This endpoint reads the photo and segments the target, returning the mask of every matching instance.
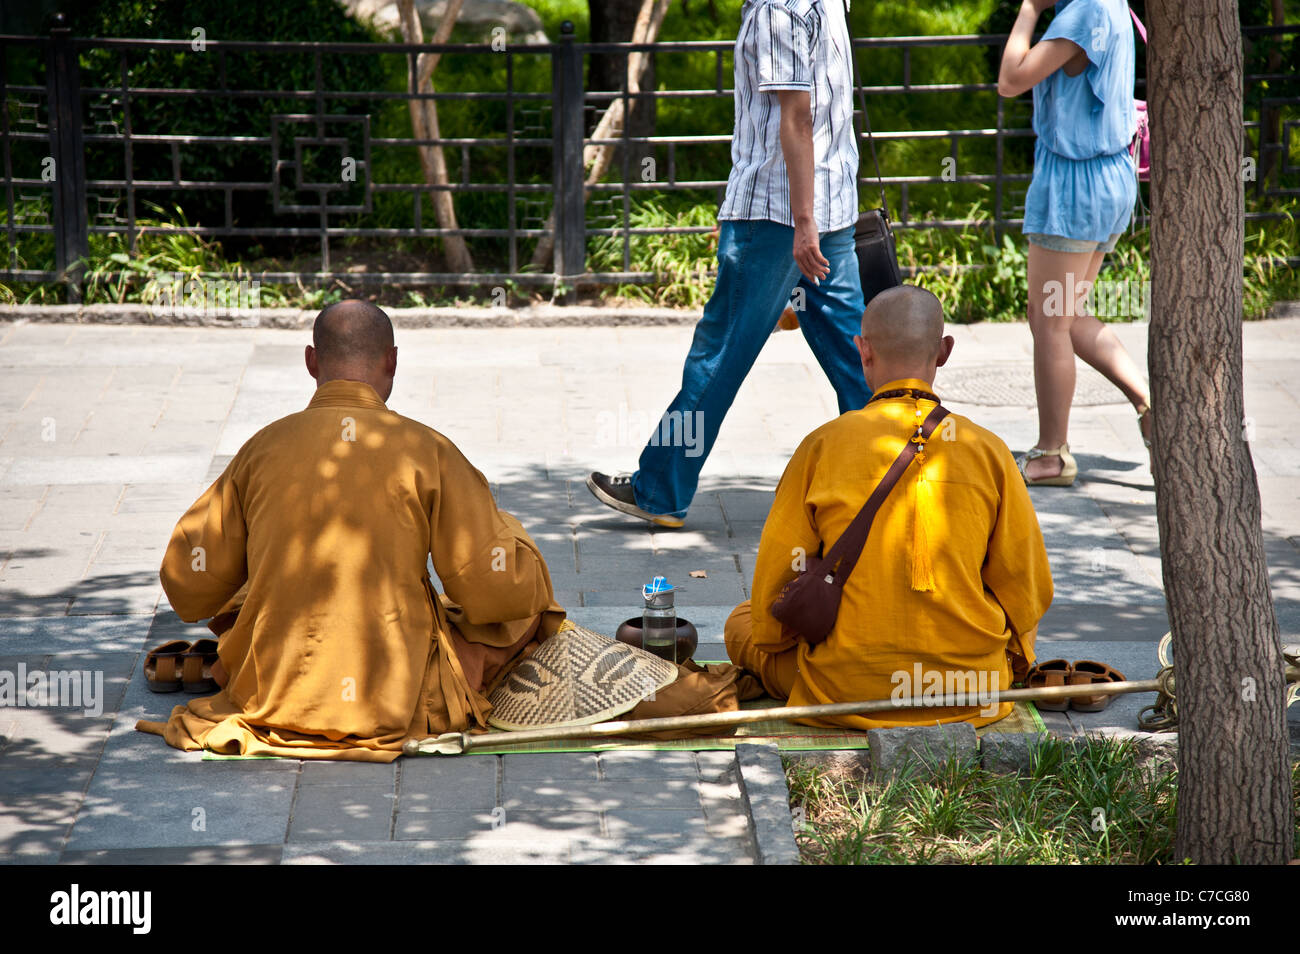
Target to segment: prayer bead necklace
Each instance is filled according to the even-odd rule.
[[[900,388],[876,393],[868,402],[869,404],[879,400],[910,396],[917,400],[924,399],[940,404],[938,396],[922,389],[910,388]],[[916,420],[916,431],[911,440],[922,445],[917,454],[916,461],[919,467],[923,465],[925,461],[924,449],[925,441],[922,435],[922,410],[918,407],[915,412]]]
[[[867,403],[873,403],[878,400],[910,396],[916,399],[924,399],[939,403],[939,399],[935,394],[921,389],[909,388],[902,388],[876,393]]]

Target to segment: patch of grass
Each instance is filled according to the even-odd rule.
[[[709,275],[716,265],[717,238],[715,234],[702,232],[662,235],[633,235],[628,240],[628,270],[653,272],[662,277],[655,285],[619,285],[614,294],[667,306],[702,307],[713,290],[713,280]],[[628,223],[634,228],[695,227],[713,228],[716,224],[716,210],[712,204],[685,206],[646,199],[633,201]],[[599,236],[590,243],[588,269],[594,272],[624,270],[624,241],[622,236]]]
[[[177,274],[199,281],[198,274],[207,271],[227,271],[235,273],[238,279],[245,277],[241,262],[228,260],[223,253],[221,244],[191,232],[150,233],[141,231],[137,234],[134,252],[129,247],[128,234],[124,231],[90,235],[90,254],[85,275],[85,302],[90,303],[121,303],[129,300],[148,303],[156,300]],[[138,219],[137,224],[142,227],[190,228],[183,210],[177,206],[168,211],[151,203],[145,203],[154,216]]]
[[[240,261],[227,258],[220,243],[189,231],[161,233],[137,232],[134,251],[130,246],[126,230],[89,234],[83,293],[85,303],[151,302],[157,300],[178,274],[186,280],[197,279],[198,273],[218,271],[233,273],[236,281],[251,277]],[[47,233],[24,234],[10,250],[10,258],[17,268],[51,267],[54,257],[52,236]],[[63,301],[64,287],[58,283],[16,283],[10,286],[0,283],[0,302],[15,303],[57,304]],[[136,220],[139,228],[158,227],[184,230],[192,228],[179,206],[166,209],[152,203],[144,203],[152,214]],[[44,199],[15,204],[15,221],[39,220],[49,209]],[[6,215],[0,210],[0,229],[5,225]]]
[[[1015,777],[987,773],[974,761],[952,761],[881,784],[833,777],[820,770],[794,764],[788,770],[792,806],[803,813],[808,825],[796,838],[805,864],[1134,864],[1173,863],[1177,774],[1156,775],[1136,765],[1130,742],[1092,738],[1078,745],[1049,738],[1040,746],[1028,772]]]
[[[969,217],[977,223],[964,229],[897,230],[899,265],[924,269],[908,280],[934,292],[943,303],[949,321],[1023,321],[1027,298],[1026,243],[1015,230],[998,235],[978,203],[941,213],[948,218]],[[139,233],[132,253],[125,230],[91,235],[85,296],[87,302],[150,302],[158,295],[161,280],[175,273],[223,272],[250,279],[263,269],[288,270],[313,263],[266,257],[243,259],[224,250],[222,243],[186,231],[170,234]],[[628,242],[627,270],[657,273],[659,280],[649,284],[625,284],[604,290],[603,296],[685,308],[701,308],[713,291],[717,234],[701,232],[669,235],[633,235]],[[1243,281],[1245,318],[1262,318],[1277,301],[1300,300],[1300,274],[1285,261],[1300,244],[1300,228],[1289,209],[1281,219],[1247,222]],[[632,201],[629,223],[635,228],[716,226],[716,203],[687,195],[640,195]],[[1142,283],[1150,281],[1150,235],[1144,228],[1125,236],[1098,276],[1101,281]],[[319,307],[356,292],[338,281],[327,289],[295,285],[262,285],[261,304],[265,307]],[[490,299],[485,289],[394,289],[381,296],[386,304],[449,304]],[[423,265],[417,254],[397,246],[350,239],[336,251],[336,269],[354,259],[392,266],[394,255],[406,255],[413,270]],[[621,271],[625,268],[623,236],[593,236],[588,243],[588,270],[595,272]],[[0,302],[57,303],[63,300],[63,286],[53,283],[0,284]],[[25,234],[10,253],[17,268],[40,267],[54,258],[49,234]],[[151,216],[137,220],[142,225],[190,229],[183,209],[150,206]],[[38,220],[48,209],[15,205],[15,221]],[[527,298],[511,283],[507,283],[510,300]],[[1105,321],[1128,321],[1129,315],[1101,316]],[[0,209],[0,229],[6,220]]]
[[[1295,255],[1300,245],[1300,230],[1295,219],[1293,205],[1282,209],[1285,219],[1271,221],[1262,227],[1252,228],[1248,221],[1245,243],[1244,305],[1247,318],[1263,317],[1276,302],[1300,299],[1300,273],[1287,262],[1287,257]]]

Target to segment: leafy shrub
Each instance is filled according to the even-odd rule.
[[[81,53],[82,88],[121,86],[124,68],[132,88],[129,104],[132,135],[163,134],[198,137],[226,136],[269,137],[272,114],[314,113],[315,101],[277,95],[279,91],[316,89],[315,61],[311,52],[218,52],[210,46],[195,51],[195,29],[203,30],[201,40],[367,42],[376,38],[371,31],[350,18],[335,0],[297,0],[292,4],[231,0],[100,0],[75,5],[69,16],[76,36],[182,39],[192,43],[180,51],[93,49]],[[181,174],[185,180],[260,183],[272,179],[271,152],[265,144],[211,144],[200,141],[180,145]],[[374,57],[356,54],[323,54],[320,59],[320,87],[327,92],[385,90],[388,74]],[[150,190],[148,195],[181,206],[188,221],[217,226],[225,220],[225,197],[222,190]],[[284,217],[275,217],[266,192],[235,190],[232,199],[234,225],[243,227],[285,225]],[[157,144],[135,143],[130,172],[135,179],[172,180],[172,149]],[[126,178],[126,161],[122,145],[87,143],[87,168],[94,178]],[[92,122],[124,127],[127,105],[119,92],[83,95]],[[304,178],[331,182],[339,178],[338,148],[309,153]],[[327,97],[322,108],[328,114],[360,115],[368,110],[366,103]],[[170,94],[143,90],[221,89],[267,91],[262,95]],[[284,127],[289,136],[315,133],[311,124]],[[325,128],[326,136],[340,135],[341,124]],[[350,123],[342,134],[360,140]]]

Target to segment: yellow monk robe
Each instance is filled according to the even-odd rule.
[[[537,639],[552,636],[563,620],[543,558],[518,521],[497,508],[486,480],[444,435],[388,410],[373,388],[361,382],[337,380],[320,385],[306,410],[276,421],[253,436],[175,527],[161,570],[163,587],[180,618],[191,622],[239,610],[218,648],[229,679],[221,692],[174,709],[167,723],[139,723],[175,747],[235,754],[387,761],[397,758],[404,740],[484,724],[489,707],[481,683],[485,652],[467,652],[464,666],[453,646],[509,655],[535,631]],[[436,599],[425,569],[430,556],[447,598]]]
[[[762,533],[749,605],[742,604],[727,623],[727,645],[733,661],[762,674],[769,691],[799,705],[921,696],[941,678],[944,689],[974,677],[969,689],[1008,689],[1013,681],[1008,649],[1032,663],[1034,632],[1054,593],[1046,551],[1030,497],[1008,449],[999,438],[960,415],[951,414],[927,442],[923,462],[915,460],[880,507],[861,557],[844,590],[835,628],[825,642],[815,647],[795,640],[770,613],[771,604],[797,572],[798,555],[824,553],[840,537],[935,402],[909,396],[879,400],[828,423],[805,437],[786,468]],[[810,724],[869,728],[965,721],[981,726],[1010,714],[1012,703],[1002,703],[995,714],[980,715],[980,707],[908,709],[888,713],[806,721]],[[907,378],[882,385],[880,393],[901,388],[933,389],[928,382]]]

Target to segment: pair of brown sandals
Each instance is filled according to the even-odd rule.
[[[183,691],[193,693],[216,693],[219,687],[212,673],[213,666],[217,661],[218,640],[210,638],[205,638],[194,641],[176,640],[157,647],[147,654],[144,666],[144,672],[148,688],[153,692],[166,693]]]
[[[1052,659],[1037,664],[1028,671],[1025,680],[1026,687],[1031,689],[1059,686],[1089,685],[1103,683],[1123,682],[1127,679],[1122,673],[1107,664],[1092,660],[1082,660],[1072,663],[1064,659]],[[1065,711],[1069,709],[1082,712],[1101,712],[1109,705],[1112,695],[1098,694],[1058,700],[1034,700],[1034,704],[1039,710],[1054,711]]]

